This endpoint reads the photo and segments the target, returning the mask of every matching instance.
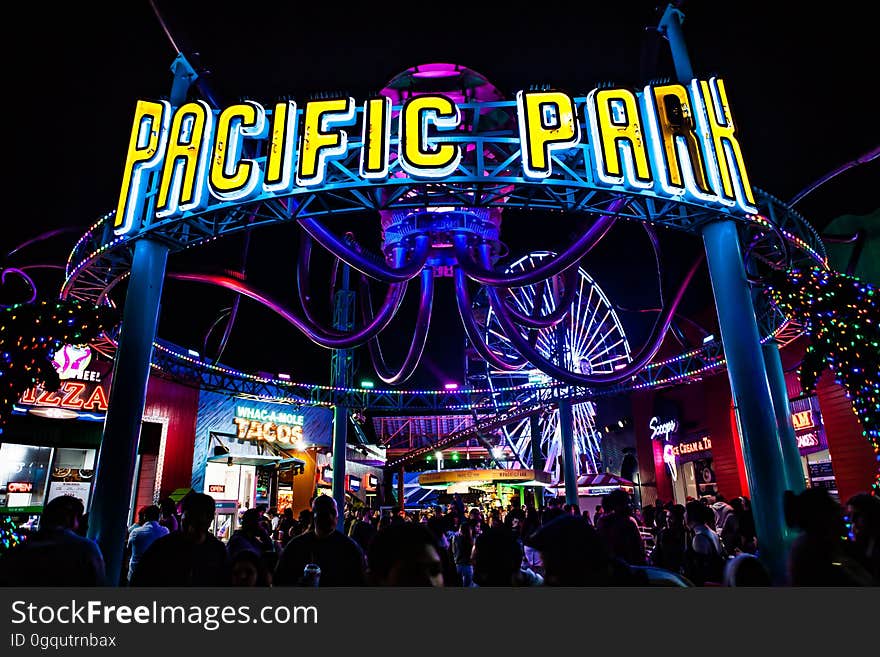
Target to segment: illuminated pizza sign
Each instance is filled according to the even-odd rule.
[[[292,444],[301,442],[303,438],[304,415],[240,405],[236,409],[233,421],[236,427],[237,437],[241,440],[276,442],[282,444]]]
[[[55,391],[48,391],[41,388],[32,388],[25,392],[20,399],[21,404],[38,407],[46,407],[79,411],[106,412],[108,408],[108,398],[104,386],[83,381],[67,380],[61,382],[59,389]]]
[[[211,206],[320,190],[334,162],[358,150],[360,167],[352,172],[352,184],[379,183],[401,175],[436,181],[459,175],[471,176],[463,162],[464,153],[474,148],[462,128],[465,117],[475,104],[460,105],[444,94],[419,94],[394,107],[388,97],[370,98],[358,104],[352,96],[311,100],[300,105],[289,99],[267,107],[250,100],[214,110],[202,99],[173,108],[168,101],[139,101],[136,106],[113,228],[117,235],[127,234],[141,225],[150,179],[156,179],[155,215],[158,220],[170,220],[207,210]],[[677,200],[683,199],[721,209],[737,208],[748,214],[757,211],[723,80],[715,78],[682,84],[649,85],[637,91],[621,87],[601,88],[577,97],[555,90],[518,92],[510,105],[518,128],[510,132],[518,150],[506,175],[539,182],[554,175],[554,162],[564,153],[586,160],[593,185]]]

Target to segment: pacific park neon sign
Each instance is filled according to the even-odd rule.
[[[443,94],[416,95],[395,108],[388,97],[369,98],[359,106],[351,96],[307,101],[301,109],[293,100],[275,103],[270,109],[250,100],[215,111],[200,99],[172,108],[169,102],[140,100],[137,104],[123,174],[123,181],[113,226],[116,235],[124,235],[141,225],[151,178],[155,181],[154,217],[167,220],[206,210],[210,204],[247,201],[258,196],[280,197],[305,189],[320,190],[330,165],[356,147],[360,152],[358,172],[361,182],[381,182],[400,175],[435,180],[466,173],[463,163],[469,133],[462,128],[463,107]],[[582,98],[559,91],[518,91],[515,106],[520,158],[511,164],[509,175],[537,182],[553,176],[553,155],[565,150],[588,160],[595,185],[651,194],[675,200],[685,199],[720,208],[738,208],[747,213],[757,212],[723,81],[714,77],[708,81],[692,80],[689,85],[673,84],[649,85],[639,92],[621,87],[595,89]]]

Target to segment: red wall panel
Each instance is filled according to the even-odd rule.
[[[193,449],[198,408],[199,390],[157,377],[151,376],[148,385],[145,415],[161,418],[167,424],[164,456],[162,465],[160,497],[164,497],[177,488],[189,487],[192,480],[192,467]]]
[[[858,493],[869,492],[876,466],[876,458],[868,439],[862,435],[862,428],[842,387],[834,383],[832,373],[827,370],[821,378],[817,387],[817,394],[824,424],[834,473],[841,502],[845,503],[848,498]]]

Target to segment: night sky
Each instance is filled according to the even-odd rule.
[[[445,3],[430,20],[413,18],[431,9],[409,3],[361,3],[352,11],[330,3],[224,2],[157,2],[180,48],[199,52],[206,79],[223,106],[246,97],[269,104],[284,95],[301,102],[320,92],[346,92],[361,101],[409,66],[436,61],[458,63],[484,74],[510,99],[520,89],[541,83],[582,95],[603,81],[637,88],[654,79],[674,76],[667,47],[647,28],[659,22],[658,2],[543,3],[547,16],[519,15],[510,8],[516,3]],[[16,8],[22,18],[8,24],[4,45],[7,110],[5,171],[13,170],[6,196],[1,256],[24,240],[57,227],[81,228],[17,253],[4,264],[62,263],[82,231],[116,204],[135,101],[168,95],[175,52],[146,0],[111,3],[78,3],[60,8],[35,2]],[[785,200],[830,170],[867,152],[880,141],[874,97],[879,79],[875,23],[862,3],[836,3],[820,12],[792,2],[767,15],[766,3],[688,2],[684,29],[696,75],[724,77],[753,185]],[[267,310],[245,301],[223,360],[242,369],[290,372],[296,380],[326,383],[329,378],[329,356]],[[656,276],[647,240],[637,225],[620,225],[584,263],[615,303],[631,310],[656,305]],[[230,293],[167,280],[159,335],[200,351],[205,333],[231,299]],[[880,159],[842,174],[796,206],[820,231],[837,215],[870,213],[879,206]],[[292,305],[298,228],[290,225],[254,232],[247,262],[248,281]],[[432,385],[463,378],[462,335],[449,280],[439,280],[435,316],[423,365],[410,385]],[[502,238],[514,253],[559,248],[583,227],[583,219],[522,214],[505,216]],[[242,236],[169,260],[170,271],[221,271],[241,268]],[[674,286],[699,252],[701,242],[689,235],[662,233],[666,286]],[[684,311],[711,328],[709,277],[704,268],[685,301]],[[634,350],[645,333],[649,315],[620,310]],[[367,243],[379,239],[378,218],[363,216],[349,226]],[[410,329],[405,327],[384,333],[391,361],[397,361]],[[39,270],[38,282],[43,297],[57,293],[61,280],[56,270]],[[360,359],[359,377],[373,378],[365,352]],[[312,283],[317,290],[327,278],[325,273]],[[16,291],[7,285],[4,300]]]

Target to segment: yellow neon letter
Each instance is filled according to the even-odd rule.
[[[156,217],[164,217],[187,210],[200,207],[205,198],[208,158],[213,127],[213,114],[205,101],[194,101],[179,107],[173,117],[159,189]]]
[[[243,137],[259,138],[265,135],[265,110],[260,104],[249,101],[239,104],[233,105],[223,110],[218,119],[209,176],[211,193],[219,199],[229,201],[246,198],[254,192],[258,186],[260,170],[254,159],[240,159]]]
[[[580,129],[573,100],[565,93],[553,91],[545,92],[527,92],[519,91],[517,95],[518,117],[524,176],[532,178],[546,178],[553,172],[550,157],[552,151],[566,148],[576,145],[580,140]]]
[[[365,102],[363,111],[362,146],[360,162],[360,175],[366,179],[384,179],[388,174],[390,147],[391,99],[383,97],[370,99]]]
[[[336,99],[311,101],[306,104],[304,115],[304,123],[296,174],[296,184],[300,186],[315,186],[323,183],[326,171],[326,158],[344,154],[347,150],[347,133],[343,130],[328,132],[329,127],[352,125],[355,119],[355,106],[353,97]]]
[[[735,126],[730,110],[723,80],[712,77],[709,82],[701,81],[699,91],[692,82],[695,97],[699,94],[705,105],[705,115],[708,121],[708,135],[717,163],[720,180],[717,191],[725,199],[732,201],[736,200],[742,209],[748,212],[756,213],[755,201],[750,184],[738,139],[734,136]]]
[[[297,123],[296,104],[292,101],[276,103],[272,117],[271,136],[267,154],[266,167],[264,178],[264,191],[283,193],[292,191],[293,183],[293,174],[292,163],[295,152],[296,128]]]
[[[432,144],[428,136],[428,123],[432,124],[441,129],[451,129],[460,125],[461,117],[459,109],[452,100],[445,96],[437,94],[430,94],[407,99],[400,114],[400,136],[399,153],[401,168],[411,175],[430,177],[443,177],[450,174],[457,169],[462,157],[460,144]]]
[[[587,103],[598,179],[607,184],[618,185],[625,184],[630,187],[646,189],[654,184],[643,134],[637,99],[633,93],[626,89],[616,88],[592,91],[588,96]]]
[[[681,85],[673,84],[655,87],[646,87],[644,95],[649,122],[652,128],[655,164],[660,173],[660,182],[666,192],[673,195],[681,194],[686,191],[703,200],[718,200],[708,182],[706,166],[701,147],[701,142],[695,130],[694,114],[686,89]]]
[[[141,208],[147,183],[147,174],[159,165],[166,146],[170,113],[170,104],[166,101],[155,102],[145,101],[138,101],[136,108],[124,170],[121,190],[113,226],[117,235],[125,234],[133,227],[140,217]]]

